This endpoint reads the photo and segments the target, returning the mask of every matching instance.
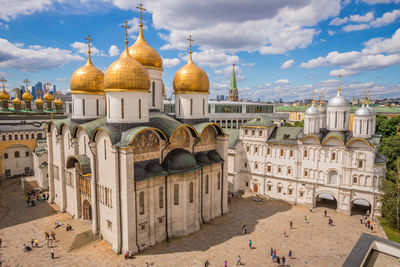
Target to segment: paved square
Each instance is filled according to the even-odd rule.
[[[256,202],[252,200],[251,195],[239,196],[233,199],[229,213],[202,226],[200,231],[187,237],[173,239],[168,242],[164,242],[146,250],[132,260],[124,260],[122,255],[115,255],[112,251],[110,245],[104,241],[94,243],[72,252],[67,252],[55,243],[54,251],[57,258],[51,261],[50,249],[44,246],[44,237],[43,230],[48,225],[52,225],[56,219],[65,220],[72,218],[67,214],[57,212],[56,207],[45,203],[39,203],[34,207],[28,208],[25,203],[19,180],[9,180],[0,185],[0,237],[3,241],[3,246],[0,250],[0,254],[4,261],[3,266],[122,266],[146,266],[146,261],[152,266],[204,266],[204,260],[208,259],[212,266],[223,266],[224,259],[228,261],[228,266],[236,265],[237,256],[240,255],[245,266],[277,266],[271,259],[269,255],[270,247],[276,248],[278,256],[287,256],[288,250],[292,249],[295,258],[286,262],[292,266],[341,266],[362,232],[371,232],[360,224],[359,216],[342,215],[328,209],[328,213],[334,221],[334,226],[330,227],[323,213],[324,208],[316,208],[312,214],[307,207],[295,206],[279,201],[270,201]],[[39,240],[40,248],[35,248],[30,252],[23,252],[22,248],[24,243],[28,244],[32,238]],[[249,234],[241,235],[241,227],[245,224]],[[253,242],[254,249],[249,248],[248,243],[251,238]],[[294,222],[294,229],[289,229],[289,220]],[[308,217],[309,223],[304,222],[304,215]],[[282,236],[285,228],[287,232],[287,237]],[[381,236],[378,229],[374,234]]]

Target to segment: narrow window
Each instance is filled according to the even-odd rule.
[[[35,138],[33,132],[31,135],[31,139],[34,139]]]
[[[161,209],[163,208],[164,200],[163,202],[164,198],[163,187],[159,187],[159,208]]]
[[[141,110],[141,99],[138,100],[139,115],[139,119],[143,118],[142,117]]]
[[[220,190],[221,184],[220,174],[218,171],[217,178],[217,189]]]
[[[25,156],[27,157],[31,156],[30,155],[29,151],[26,151]]]
[[[4,159],[8,159],[8,154],[6,152],[4,155]]]
[[[193,182],[190,182],[189,185],[189,202],[192,203],[193,203],[193,190],[194,192],[193,187]]]
[[[203,98],[203,115],[205,115],[205,100]]]
[[[14,139],[17,140],[18,140],[18,136],[19,135],[15,134]]]
[[[258,164],[256,162],[255,164],[255,168],[257,171],[258,167]]]
[[[108,113],[107,111],[108,115],[108,118],[110,118],[110,99],[108,99],[108,103],[107,107]]]
[[[246,152],[249,152],[250,148],[248,145],[246,148]]]
[[[140,192],[139,195],[139,210],[140,214],[144,214],[144,192]]]
[[[293,157],[293,150],[290,150],[290,157]]]
[[[193,99],[190,99],[190,115],[193,115]]]
[[[304,177],[307,177],[308,175],[308,171],[306,170],[304,170]]]
[[[124,119],[124,100],[122,97],[121,102],[121,119]]]
[[[29,139],[29,134],[26,134],[26,139]]]
[[[179,205],[179,186],[180,185],[176,184],[174,186],[174,205]]]
[[[86,154],[86,136],[84,136],[84,145],[83,143],[84,149],[84,154]]]
[[[292,169],[288,168],[287,173],[290,174],[291,174],[291,170]]]
[[[104,140],[104,159],[106,160],[107,159],[106,146],[106,140]]]
[[[85,116],[85,99],[82,99],[83,111],[83,116]]]
[[[100,100],[96,99],[96,115],[99,116],[99,101]]]
[[[37,135],[37,139],[42,139],[42,133],[38,133]]]
[[[271,166],[267,166],[267,172],[271,172]]]
[[[244,167],[247,168],[247,162],[244,162]]]
[[[248,135],[248,130],[245,130],[245,135]]]
[[[353,184],[357,184],[357,182],[358,184],[357,177],[353,177]]]
[[[17,158],[21,157],[20,156],[19,151],[15,151],[14,153],[14,157]]]
[[[334,153],[332,153],[331,159],[334,160],[336,160],[336,154]]]
[[[259,137],[262,137],[262,131],[260,129],[259,133]]]
[[[209,177],[210,176],[206,175],[205,187],[205,191],[207,195],[209,192]]]
[[[358,163],[358,167],[361,168],[363,167],[363,161],[360,160]]]
[[[152,105],[154,108],[155,104],[155,83],[153,80],[152,85]]]
[[[288,195],[290,195],[290,197],[293,193],[293,189],[288,189]]]
[[[21,133],[20,138],[22,141],[24,137],[23,138],[23,134],[22,135]]]
[[[258,153],[258,147],[255,147],[254,153],[256,153],[254,154]]]
[[[269,156],[270,152],[270,148],[267,148],[267,153]]]
[[[283,156],[284,154],[284,152],[282,148],[280,151],[280,156]]]
[[[306,158],[308,155],[307,150],[304,150],[304,157]]]
[[[179,99],[178,105],[179,113],[177,114],[181,115],[181,99]]]

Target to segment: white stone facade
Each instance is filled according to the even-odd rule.
[[[100,94],[72,94],[72,118],[77,119],[91,119],[100,118],[105,116],[106,109],[105,96]]]
[[[179,93],[181,94],[175,93],[175,113],[177,118],[182,119],[197,119],[208,118],[208,93]]]

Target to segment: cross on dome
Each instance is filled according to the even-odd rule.
[[[125,41],[126,45],[126,49],[128,50],[128,29],[132,27],[130,25],[129,27],[126,19],[123,25],[120,26],[123,28],[125,28],[125,33],[126,37]]]
[[[3,76],[0,80],[0,82],[2,83],[2,87],[4,91],[5,89],[5,84],[7,81]]]
[[[140,22],[139,26],[141,27],[143,26],[142,21],[142,12],[147,10],[145,8],[144,9],[142,3],[140,3],[139,6],[135,7],[138,9],[139,9],[140,15]]]

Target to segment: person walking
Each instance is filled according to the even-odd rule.
[[[283,236],[286,237],[286,229],[283,229]]]
[[[280,263],[281,261],[279,256],[277,256],[276,260],[279,265],[280,265]]]
[[[308,219],[305,215],[304,218],[305,223],[308,223]]]
[[[242,265],[241,260],[240,254],[239,256],[238,254],[237,263],[236,265]]]
[[[34,240],[32,238],[31,240],[30,244],[31,242],[31,247],[35,246],[34,245]]]
[[[310,213],[314,212],[313,211],[313,207],[311,206],[309,210],[310,210]]]
[[[291,249],[290,248],[288,255],[288,256],[291,260],[293,256],[293,253]]]
[[[361,216],[360,219],[360,224],[363,224],[363,216]]]
[[[274,249],[273,253],[276,257],[277,251],[276,253],[276,249]]]
[[[293,227],[293,223],[294,222],[290,221],[290,229],[294,228]]]
[[[54,259],[55,258],[54,254],[54,250],[52,250],[50,251],[51,255],[51,258]]]
[[[252,248],[252,240],[249,240],[249,248]]]
[[[0,249],[2,246],[2,239],[0,237]]]
[[[228,267],[228,264],[226,260],[224,262],[224,267]]]
[[[370,220],[367,221],[368,227],[369,230],[370,228]]]
[[[325,208],[324,213],[324,217],[328,216],[327,215],[327,210]]]
[[[206,259],[204,265],[204,267],[208,267],[209,266],[209,262],[208,259]]]
[[[285,265],[285,262],[286,260],[285,256],[282,256],[282,264]]]
[[[272,256],[274,251],[272,247],[270,249],[270,255]]]
[[[56,240],[56,235],[52,230],[51,235],[53,240]]]

